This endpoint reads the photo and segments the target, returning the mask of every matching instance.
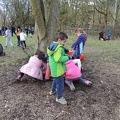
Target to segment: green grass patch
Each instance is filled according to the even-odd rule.
[[[22,48],[17,46],[17,37],[15,35],[12,37],[12,41],[14,45],[14,48],[11,48],[9,41],[8,43],[8,47],[5,47],[6,38],[2,36],[0,36],[0,45],[1,43],[3,47],[3,51],[4,51],[6,55],[4,56],[0,56],[1,61],[0,66],[3,65],[13,64],[12,63],[14,64],[15,62],[23,59],[29,57],[25,52],[26,52],[29,54],[34,53],[35,45],[35,38],[33,35],[32,39],[29,35],[26,39],[26,43],[28,47],[26,47],[30,49],[26,49],[24,53],[23,49]],[[32,49],[31,47],[32,45]]]
[[[119,64],[120,58],[120,41],[118,40],[103,41],[99,41],[97,36],[93,37],[92,36],[88,36],[88,41],[87,39],[86,44],[84,48],[84,52],[86,59],[86,60],[91,61],[104,62],[115,63]],[[17,47],[17,37],[15,35],[12,37],[12,41],[14,45],[14,47],[13,49],[11,48],[9,42],[7,48],[4,47],[6,39],[4,37],[0,36],[0,44],[2,44],[4,48],[6,55],[5,57],[1,57],[0,55],[0,59],[4,59],[1,61],[4,63],[0,63],[1,64],[9,64],[18,60],[21,59],[28,57],[23,51],[22,48]],[[35,43],[36,41],[34,35],[31,39],[30,35],[26,40],[26,44],[29,46],[32,46],[33,49],[30,50],[33,54],[34,52],[35,47]],[[70,49],[72,44],[76,41],[77,37],[74,35],[71,36],[70,35],[65,46],[66,48]],[[29,49],[27,50],[26,50],[29,54]]]
[[[107,62],[110,62],[119,64],[120,58],[120,41],[118,40],[103,41],[99,41],[97,36],[93,37],[94,36],[88,36],[88,38],[85,45],[84,49],[84,53],[86,57],[89,61]],[[69,36],[69,38],[67,42],[67,46],[69,46],[68,48],[70,49],[70,46],[75,42],[77,38],[76,36]]]

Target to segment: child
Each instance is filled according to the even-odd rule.
[[[47,67],[45,73],[45,80],[50,80],[51,74],[50,67],[48,59],[48,55],[46,53],[47,63]],[[75,64],[76,65],[77,65],[80,70],[81,68],[81,63],[80,59],[73,59],[73,60]]]
[[[103,29],[99,34],[99,40],[103,39],[102,40],[104,41],[105,40],[104,36],[105,32]]]
[[[76,66],[74,61],[72,60],[70,60],[66,62],[66,66],[65,79],[65,83],[69,86],[72,91],[76,89],[75,88],[73,84],[73,81],[77,80],[82,83],[88,86],[92,85],[92,82],[88,80],[83,79],[81,76],[82,76],[81,69]],[[75,60],[80,60],[78,59],[77,59]]]
[[[48,48],[47,49],[47,53],[49,57],[49,61],[51,73],[52,77],[54,78],[52,84],[52,88],[50,92],[50,96],[51,95],[55,93],[57,93],[56,102],[63,104],[67,104],[67,102],[63,96],[62,98],[63,89],[64,91],[64,81],[63,74],[65,73],[66,69],[65,61],[66,62],[68,61],[70,57],[69,58],[68,54],[65,54],[64,48],[63,46],[66,42],[68,37],[65,33],[61,32],[57,35],[56,40],[56,42],[52,42]]]
[[[79,59],[79,58],[83,51],[85,43],[87,39],[87,34],[80,28],[79,28],[75,30],[75,34],[79,37],[78,38],[76,41],[71,47],[74,51],[72,55],[73,58]]]
[[[13,49],[12,37],[12,33],[10,29],[6,27],[5,30],[6,42],[5,47],[9,46],[8,45],[8,43],[9,41],[11,46]]]
[[[23,32],[25,31],[21,30],[20,37],[20,39],[21,45],[23,49],[26,48],[26,42],[25,42],[27,35]]]
[[[21,80],[21,79],[24,75],[25,74],[26,74],[34,78],[41,80],[43,80],[43,72],[42,71],[46,69],[46,60],[45,55],[42,51],[38,50],[37,50],[34,56],[30,57],[29,62],[21,67],[18,77],[15,79],[20,80]]]
[[[112,30],[108,30],[108,39],[109,41],[112,34]]]
[[[17,46],[20,47],[20,33],[21,31],[19,26],[15,32],[16,33],[18,42],[17,41]]]

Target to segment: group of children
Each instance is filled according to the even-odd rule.
[[[20,43],[23,49],[26,48],[26,42],[25,41],[27,36],[24,31],[25,30],[23,30],[19,28],[15,31],[15,35],[16,34],[18,40],[17,45],[18,46],[20,47]],[[6,37],[6,41],[5,46],[6,48],[8,46],[8,42],[10,42],[11,47],[13,48],[14,46],[12,42],[12,32],[9,26],[8,29],[6,26],[5,28],[5,35],[4,36]]]
[[[16,31],[15,32],[17,37],[18,43],[17,41],[17,46],[20,47],[20,44],[24,50],[26,47],[26,38],[27,36],[24,30],[19,27],[18,27]]]
[[[78,28],[75,32],[75,33],[78,37],[78,38],[74,44],[71,47],[74,51],[72,55],[70,57],[68,54],[68,49],[67,51],[64,47],[64,45],[67,41],[68,37],[65,33],[61,32],[57,35],[55,41],[52,42],[47,49],[47,55],[45,55],[46,54],[39,50],[38,49],[34,56],[30,57],[29,62],[21,67],[19,74],[17,77],[17,80],[21,80],[21,79],[25,73],[26,74],[34,78],[38,79],[43,80],[43,71],[45,71],[45,79],[49,79],[51,74],[52,78],[53,76],[52,86],[50,91],[50,95],[52,95],[56,93],[56,102],[60,103],[61,104],[67,104],[67,102],[63,96],[64,84],[64,82],[69,86],[71,90],[75,90],[75,85],[74,87],[73,81],[75,81],[77,80],[82,83],[89,86],[92,85],[92,82],[88,80],[83,79],[82,77],[81,66],[81,62],[79,58],[81,54],[83,51],[85,43],[87,39],[87,36],[84,31],[80,28]],[[48,59],[46,59],[46,56],[47,56]]]

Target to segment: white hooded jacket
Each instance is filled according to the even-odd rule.
[[[21,32],[20,35],[20,41],[25,41],[27,36],[24,32]]]

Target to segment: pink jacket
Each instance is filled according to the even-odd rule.
[[[81,70],[76,66],[73,60],[70,60],[66,62],[66,67],[65,78],[73,80],[71,79],[75,79],[78,78],[82,76]]]
[[[20,72],[24,73],[34,78],[36,78],[42,80],[43,80],[43,75],[42,70],[45,69],[46,69],[46,63],[44,63],[41,59],[40,61],[36,55],[35,55],[31,57],[30,56],[29,62],[21,67]]]

